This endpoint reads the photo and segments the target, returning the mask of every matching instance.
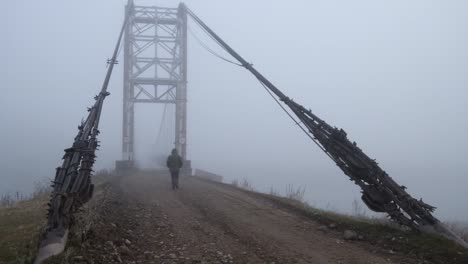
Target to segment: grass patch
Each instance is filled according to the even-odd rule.
[[[0,264],[28,264],[33,263],[38,249],[40,235],[43,233],[47,220],[46,214],[47,210],[47,203],[49,200],[50,188],[45,184],[36,184],[34,192],[29,196],[27,200],[4,198],[8,196],[1,196],[0,199],[4,203],[0,203]],[[81,233],[92,224],[85,221],[79,221],[87,226],[77,225],[75,229],[76,233],[70,235],[66,251],[59,256],[53,258],[45,263],[68,263],[69,257],[75,248],[79,248],[81,241]],[[110,173],[106,171],[100,171],[93,179],[96,187],[95,192],[99,193],[110,178]],[[87,219],[92,219],[89,215],[95,211],[90,209],[88,204],[79,214]]]
[[[106,196],[108,192],[110,178],[110,174],[104,174],[100,173],[95,176],[94,183],[96,187],[92,199],[81,208],[74,216],[74,225],[71,227],[68,239],[64,252],[58,255],[52,257],[43,262],[45,264],[56,264],[83,263],[74,259],[77,255],[81,255],[82,246],[89,237],[87,236],[93,235],[93,228],[98,220],[102,205],[106,199]]]
[[[45,227],[46,219],[45,215],[46,211],[47,195],[42,195],[30,200],[18,202],[17,204],[9,208],[0,208],[0,264],[13,263],[32,263],[36,254],[39,236],[44,225]]]

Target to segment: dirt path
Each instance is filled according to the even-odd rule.
[[[140,174],[116,180],[101,214],[102,215],[93,239],[84,248],[85,254],[75,259],[78,262],[82,260],[91,263],[274,263],[374,263],[419,263],[394,254],[385,254],[359,241],[348,242],[343,240],[341,233],[322,230],[319,224],[279,208],[271,201],[248,195],[244,192],[231,187],[192,178],[181,179],[181,188],[175,192],[170,189],[169,177],[165,175]]]

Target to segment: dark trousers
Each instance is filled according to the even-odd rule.
[[[178,184],[179,178],[179,170],[170,170],[172,183],[172,189],[177,189],[179,188]]]

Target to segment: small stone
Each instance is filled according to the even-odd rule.
[[[124,242],[127,246],[131,245],[131,241],[127,239],[125,239]]]
[[[337,227],[338,226],[334,223],[331,223],[331,225],[330,223],[328,227],[331,229],[333,229]]]
[[[152,256],[152,252],[148,251],[144,251],[144,255],[146,259],[146,260],[150,260],[150,259],[155,257]]]
[[[131,253],[130,249],[126,246],[124,245],[123,244],[120,248],[120,252],[125,255],[130,255]]]
[[[324,225],[322,225],[317,228],[319,231],[325,232],[328,231],[328,227]]]
[[[172,260],[173,259],[177,258],[176,254],[172,253],[170,253],[169,256]]]
[[[356,232],[351,230],[345,230],[343,234],[343,238],[346,240],[355,240],[358,236]]]

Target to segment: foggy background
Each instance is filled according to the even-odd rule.
[[[343,128],[356,143],[399,183],[405,185],[413,196],[438,207],[435,215],[445,220],[468,220],[468,169],[465,162],[468,152],[468,89],[468,22],[466,1],[329,1],[194,1],[186,0],[186,4],[235,49],[284,92],[332,125]],[[37,1],[16,0],[2,2],[0,54],[0,71],[2,83],[0,102],[0,128],[2,139],[0,154],[0,194],[15,191],[30,192],[35,182],[54,177],[56,167],[60,165],[64,149],[69,147],[77,131],[77,126],[100,89],[106,69],[106,61],[111,55],[123,18],[125,0]],[[283,193],[287,185],[306,186],[306,198],[312,205],[347,212],[351,210],[352,201],[360,197],[359,189],[306,137],[278,107],[251,74],[244,69],[223,62],[208,53],[189,34],[188,133],[188,155],[195,168],[201,168],[223,175],[226,182],[247,177],[257,190],[268,191],[271,187]],[[115,69],[109,89],[111,94],[105,102],[101,126],[101,149],[98,153],[97,169],[112,168],[121,155],[122,97],[122,63]],[[144,163],[154,159],[152,155],[163,106],[136,104],[137,157]],[[156,4],[162,6],[178,6],[178,1],[141,1],[137,4]],[[206,43],[209,39],[199,34]],[[192,21],[189,27],[197,29]]]

